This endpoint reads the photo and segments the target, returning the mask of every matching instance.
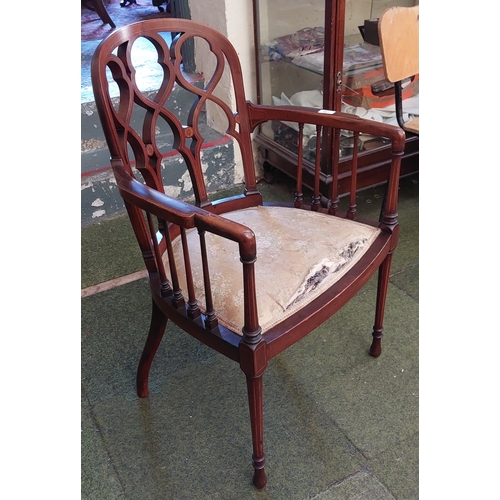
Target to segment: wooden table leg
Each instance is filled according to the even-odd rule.
[[[99,16],[104,23],[109,24],[112,28],[116,28],[116,26],[110,17],[104,5],[103,0],[89,0],[92,5],[95,11]]]

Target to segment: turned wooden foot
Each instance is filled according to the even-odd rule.
[[[263,456],[261,460],[262,465],[259,465],[255,459],[253,459],[254,473],[253,479],[253,483],[256,488],[261,489],[265,487],[267,483],[267,476],[264,468],[265,456]]]
[[[380,331],[376,331],[374,330],[373,334],[373,338],[369,353],[373,357],[379,357],[382,351],[381,344],[382,335],[383,337],[381,330]]]

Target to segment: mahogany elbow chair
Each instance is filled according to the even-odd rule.
[[[397,6],[386,9],[380,17],[378,27],[380,46],[384,69],[386,77],[390,82],[394,83],[396,116],[399,125],[406,131],[419,134],[419,116],[404,122],[403,113],[402,84],[404,80],[419,74],[419,5],[412,7],[405,7]]]
[[[169,319],[195,338],[238,363],[246,378],[253,448],[253,484],[262,489],[267,482],[263,441],[263,375],[269,360],[306,336],[344,306],[377,271],[378,286],[370,355],[380,356],[384,313],[391,260],[398,241],[397,200],[401,158],[405,142],[405,132],[397,127],[331,111],[300,107],[255,105],[245,99],[241,67],[235,49],[225,37],[207,26],[185,19],[160,19],[135,23],[112,32],[97,48],[92,63],[92,80],[96,103],[109,150],[114,174],[147,268],[152,299],[152,319],[137,373],[137,390],[139,397],[147,397],[149,370]],[[353,152],[351,190],[348,209],[340,212],[337,185],[338,150],[321,151],[319,136],[327,134],[339,135],[341,130],[351,131],[356,140],[360,133],[386,137],[392,145],[387,198],[380,220],[364,220],[356,212],[357,149]],[[297,184],[295,196],[286,205],[264,203],[257,184],[251,133],[259,124],[270,120],[298,124]],[[227,121],[227,135],[240,150],[245,182],[242,194],[213,202],[208,195],[200,153],[204,140],[202,122],[207,104],[217,108]],[[194,202],[188,203],[165,194],[162,176],[162,160],[165,154],[164,137],[160,140],[157,131],[168,126],[174,139],[169,146],[182,155],[193,186]],[[164,74],[161,86],[152,94],[139,90],[131,54],[134,44],[145,37],[155,49]],[[205,75],[204,89],[191,83],[182,72],[182,45],[193,38],[209,46],[215,65],[213,75]],[[318,136],[316,153],[314,194],[310,200],[304,199],[302,180],[302,149],[304,124],[315,125]],[[165,103],[175,85],[193,94],[193,105],[184,123]],[[333,157],[333,179],[328,204],[322,203],[319,186],[321,154]],[[225,76],[231,76],[234,101],[231,107],[218,96],[217,87]],[[111,97],[108,75],[116,82],[120,97]],[[162,33],[176,33],[172,42]]]

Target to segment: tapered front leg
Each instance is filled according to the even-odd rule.
[[[153,360],[161,341],[168,321],[168,319],[161,311],[153,299],[152,304],[152,314],[149,333],[139,363],[136,382],[138,396],[142,398],[147,397],[149,393],[148,384],[149,371]]]
[[[381,342],[383,335],[383,324],[386,301],[388,287],[390,274],[390,268],[393,255],[391,251],[386,257],[379,269],[378,279],[377,296],[375,322],[372,335],[373,339],[369,354],[374,357],[379,357],[382,351]]]
[[[253,484],[259,489],[265,488],[267,482],[267,478],[264,467],[265,465],[265,457],[263,443],[263,405],[262,376],[254,378],[247,375],[247,384],[250,415],[253,447],[252,464],[254,468]]]
[[[265,465],[265,458],[263,442],[263,384],[262,377],[267,365],[267,348],[265,342],[261,342],[251,345],[242,341],[240,344],[240,366],[246,376],[250,416],[253,448],[252,463],[254,468],[253,483],[257,488],[261,489],[265,487],[267,483],[267,478],[264,467]]]

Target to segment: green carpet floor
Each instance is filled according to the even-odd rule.
[[[418,500],[418,175],[401,180],[399,214],[401,229],[400,242],[394,257],[386,311],[383,352],[376,360],[368,355],[374,315],[376,282],[373,278],[353,300],[330,320],[293,347],[271,360],[264,376],[266,468],[269,480],[266,490],[258,491],[252,486],[251,441],[244,377],[238,365],[198,343],[170,323],[150,373],[150,398],[140,401],[135,392],[135,372],[148,328],[151,302],[145,278],[82,299],[82,498],[90,500],[111,499],[226,499],[347,500],[384,499]],[[126,216],[91,226],[82,231],[82,288],[144,269],[141,257]],[[360,192],[357,200],[359,212],[377,213],[383,186]],[[260,185],[266,200],[288,199],[293,188],[285,179],[271,185]]]

